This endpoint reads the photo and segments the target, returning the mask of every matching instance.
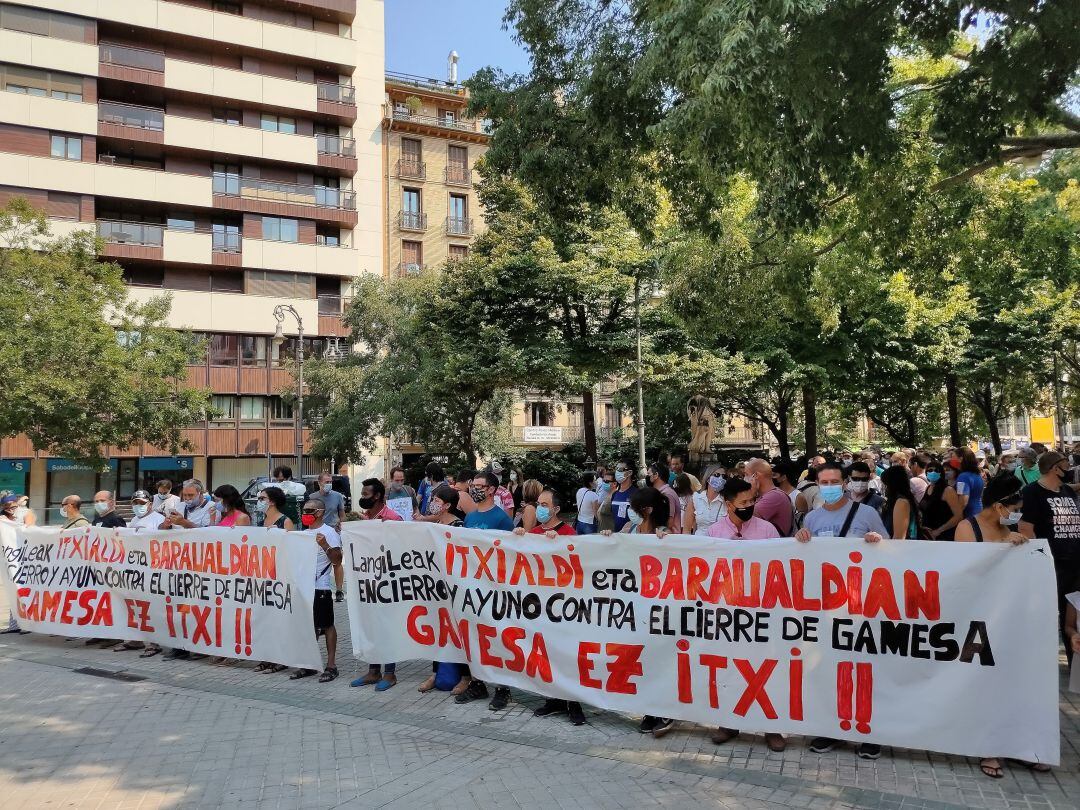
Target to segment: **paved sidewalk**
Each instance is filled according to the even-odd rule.
[[[636,733],[636,718],[589,709],[589,725],[575,729],[563,718],[533,718],[539,698],[516,692],[508,710],[492,714],[481,701],[459,707],[444,693],[419,694],[414,688],[430,670],[422,661],[400,666],[398,686],[385,693],[350,688],[347,681],[364,668],[350,656],[346,622],[339,620],[342,678],[331,684],[254,673],[251,665],[214,666],[205,661],[171,661],[87,646],[81,641],[33,635],[0,637],[0,804],[5,809],[56,807],[422,807],[437,804],[453,807],[617,808],[646,806],[760,808],[933,808],[963,806],[986,808],[1080,808],[1080,701],[1062,690],[1062,766],[1048,774],[1034,774],[1017,764],[1006,768],[1006,778],[992,781],[981,774],[975,760],[888,748],[877,762],[860,761],[849,748],[815,756],[795,737],[784,754],[770,753],[759,736],[717,747],[710,742],[707,729],[686,724],[660,741]]]

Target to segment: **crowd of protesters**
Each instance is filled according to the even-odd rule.
[[[255,509],[249,509],[234,486],[224,484],[208,494],[199,480],[184,481],[179,498],[171,493],[171,482],[161,481],[155,495],[140,489],[131,498],[132,520],[124,522],[109,491],[94,497],[94,525],[153,529],[256,526],[312,532],[317,548],[314,618],[315,635],[325,638],[328,659],[322,672],[300,668],[289,675],[293,680],[315,676],[324,684],[339,677],[336,659],[335,603],[343,599],[341,523],[347,519],[432,522],[445,526],[508,531],[547,536],[594,534],[700,535],[713,538],[754,540],[790,537],[795,542],[822,542],[831,537],[856,537],[868,542],[931,541],[1023,543],[1035,537],[1048,539],[1055,566],[1060,631],[1069,662],[1080,647],[1076,613],[1065,596],[1080,589],[1080,445],[1069,456],[1034,445],[1003,453],[999,459],[963,446],[939,453],[918,449],[827,453],[794,461],[749,458],[732,465],[710,464],[694,476],[682,455],[663,453],[639,472],[632,461],[622,460],[585,471],[573,494],[494,462],[480,470],[466,469],[449,476],[439,464],[429,463],[416,487],[408,485],[406,470],[394,467],[387,479],[364,479],[355,515],[347,516],[341,494],[334,490],[330,474],[320,476],[317,489],[308,495],[284,466],[258,494]],[[418,691],[447,690],[458,704],[487,699],[490,711],[503,711],[513,698],[508,687],[473,678],[468,666],[435,662]],[[382,692],[397,686],[396,663],[379,661],[350,682]],[[550,699],[533,712],[538,716],[565,714],[575,726],[587,722],[579,703]],[[0,522],[27,522],[24,502],[11,495],[0,500]],[[644,716],[638,730],[661,738],[677,726],[672,718]],[[62,502],[63,528],[88,525],[73,494]],[[121,641],[113,650],[140,649],[147,658],[164,652],[157,645]],[[998,779],[1004,774],[1000,759],[985,758],[979,765],[987,776]],[[810,751],[826,753],[842,743],[821,736],[809,742]],[[862,758],[877,759],[882,749],[873,742],[861,742],[855,751]],[[721,727],[711,737],[718,746],[736,738],[741,730]],[[788,743],[781,734],[764,734],[769,749],[783,751]],[[287,498],[301,498],[298,527],[287,514]],[[256,667],[258,673],[279,673],[287,667],[267,660]],[[198,657],[180,649],[168,652],[175,658]],[[1048,771],[1044,764],[1032,763],[1027,767]],[[12,619],[8,632],[20,632]],[[113,644],[103,638],[86,642]]]

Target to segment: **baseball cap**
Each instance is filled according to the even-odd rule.
[[[0,505],[6,505],[10,503],[18,502],[20,496],[13,494],[9,494],[0,498]]]
[[[1056,451],[1048,451],[1039,456],[1039,471],[1044,475],[1062,462],[1066,460],[1064,455]]]
[[[1038,455],[1036,451],[1029,446],[1025,446],[1018,449],[1017,454],[1024,458],[1031,459],[1035,459]]]
[[[131,501],[137,501],[141,500],[149,502],[151,499],[149,493],[145,490],[139,490],[135,491],[131,497]]]
[[[490,465],[489,464],[491,471],[496,475],[501,475],[504,469],[500,462],[496,461],[492,461]]]

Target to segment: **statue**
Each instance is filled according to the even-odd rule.
[[[688,400],[687,407],[687,414],[690,424],[691,438],[688,448],[688,452],[693,462],[701,463],[707,456],[712,456],[712,446],[715,440],[717,415],[714,409],[712,400],[702,395],[695,395]]]

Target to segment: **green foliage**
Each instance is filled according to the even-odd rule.
[[[73,459],[98,463],[109,446],[125,448],[144,441],[174,453],[183,449],[182,428],[206,418],[208,392],[182,387],[187,361],[193,350],[190,336],[166,327],[170,304],[166,295],[141,304],[128,301],[119,266],[97,260],[99,245],[91,234],[81,231],[60,240],[49,236],[46,216],[19,198],[0,210],[0,320],[6,325],[0,332],[0,364],[5,370],[4,386],[0,387],[0,435],[28,434],[35,448]]]

